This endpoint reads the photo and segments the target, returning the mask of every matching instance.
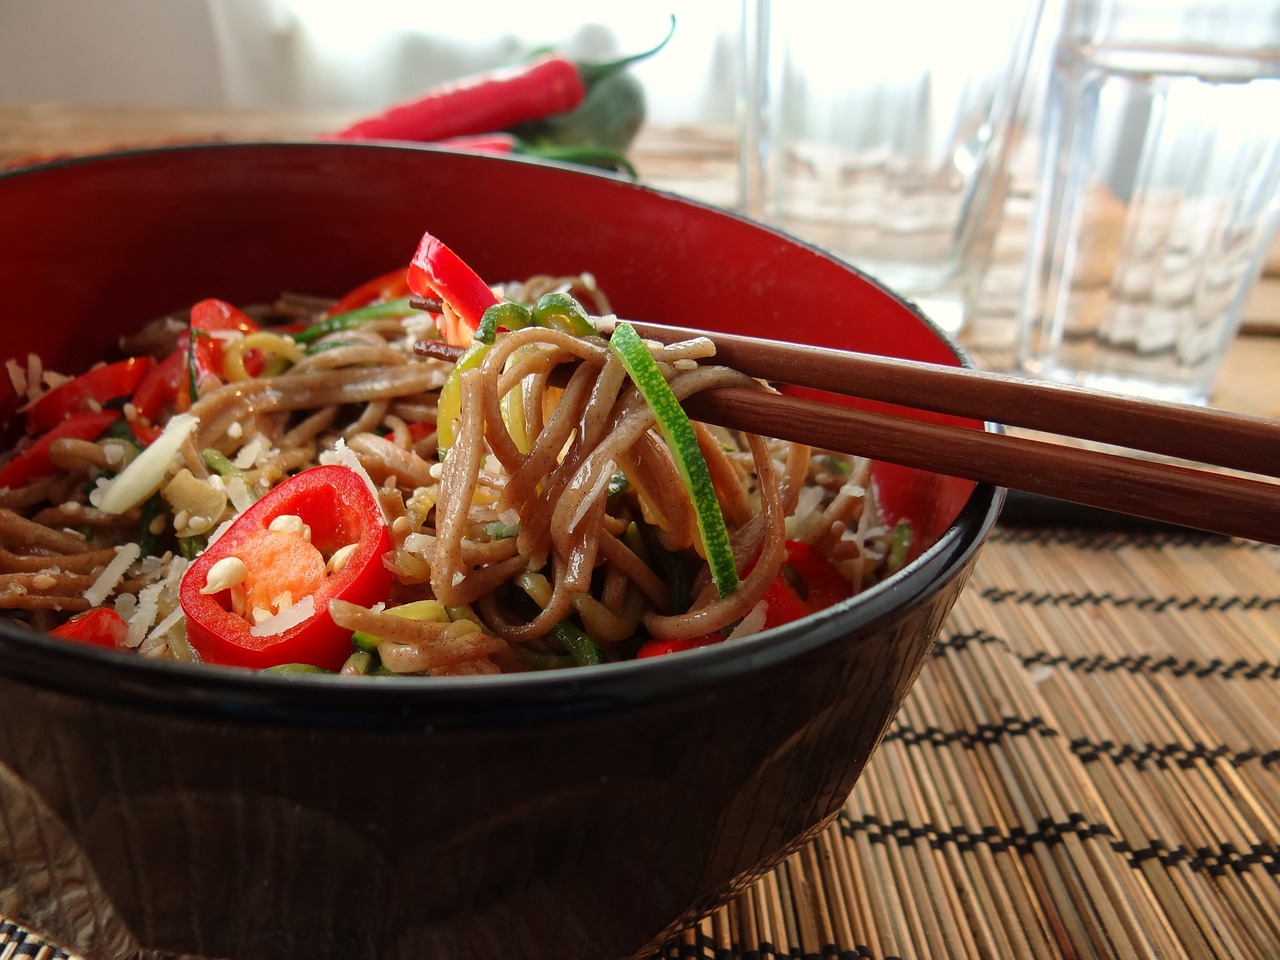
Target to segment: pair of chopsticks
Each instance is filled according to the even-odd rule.
[[[1212,469],[1219,468],[1273,478],[1280,476],[1280,422],[1184,404],[1146,400],[964,368],[917,362],[693,329],[630,321],[641,337],[665,343],[705,336],[716,344],[716,361],[759,379],[1027,429],[1191,462],[1185,465],[869,411],[741,387],[706,390],[683,401],[690,417],[722,426],[1046,496],[1124,514],[1272,544],[1280,544],[1280,483]]]

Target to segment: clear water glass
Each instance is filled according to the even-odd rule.
[[[1066,0],[1045,103],[1039,172],[1030,226],[1026,285],[1019,309],[1018,364],[1030,375],[1138,395],[1194,403],[1208,402],[1221,362],[1238,329],[1245,301],[1274,235],[1280,206],[1280,4],[1273,2],[1179,2],[1175,0]]]

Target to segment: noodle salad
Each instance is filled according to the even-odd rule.
[[[379,675],[473,675],[551,669],[662,655],[754,634],[843,601],[902,564],[909,531],[882,525],[870,492],[870,461],[689,421],[679,400],[724,384],[771,388],[714,362],[714,345],[702,338],[666,345],[647,342],[615,317],[590,274],[489,285],[429,233],[408,266],[362,285],[336,301],[287,293],[271,304],[242,307],[210,298],[121,339],[122,357],[68,379],[10,359],[8,374],[24,405],[26,434],[0,465],[0,611],[13,622],[72,641],[131,650],[142,656],[274,670]]]

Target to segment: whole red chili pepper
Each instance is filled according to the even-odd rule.
[[[564,56],[550,54],[510,68],[487,72],[437,86],[418,98],[400,103],[377,115],[363,119],[334,134],[336,139],[437,141],[455,137],[495,132],[523,123],[572,110],[585,98],[586,88],[578,67]]]
[[[329,602],[336,598],[367,606],[386,599],[394,577],[381,560],[392,544],[383,514],[363,478],[345,466],[325,465],[307,469],[282,482],[246,511],[191,564],[178,590],[189,641],[206,662],[262,669],[283,664],[307,664],[335,671],[350,653],[350,632],[336,626],[328,610]],[[311,611],[296,622],[273,630],[271,622],[301,602],[300,612]],[[254,607],[259,609],[266,622],[255,624]],[[346,547],[341,564],[333,558]],[[279,522],[282,517],[295,521],[290,525]],[[288,590],[290,604],[280,598]],[[237,610],[237,590],[243,606]],[[226,560],[220,572],[213,569]],[[305,535],[295,527],[306,526]]]
[[[581,106],[592,89],[637,62],[656,54],[668,43],[676,27],[673,15],[666,36],[650,49],[607,62],[579,64],[559,54],[545,54],[518,65],[490,71],[438,85],[418,97],[396,104],[379,114],[361,119],[332,135],[332,139],[361,140],[402,140],[434,143],[459,138],[507,131],[525,124],[567,114]],[[502,144],[456,144],[457,148],[509,152]]]

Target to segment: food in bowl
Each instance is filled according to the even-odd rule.
[[[19,883],[0,887],[0,911],[85,956],[112,958],[157,952],[260,960],[516,956],[532,960],[649,959],[674,932],[730,897],[812,836],[838,812],[921,668],[996,516],[999,490],[879,461],[870,468],[882,521],[911,520],[912,561],[857,597],[775,629],[673,656],[489,677],[409,676],[386,682],[338,675],[265,672],[119,654],[0,623],[0,805],[32,842],[11,847],[0,829],[0,875]],[[413,148],[343,144],[224,144],[125,153],[0,174],[0,211],[21,229],[0,231],[0,278],[9,357],[41,356],[54,370],[85,371],[141,323],[215,294],[236,305],[269,302],[283,289],[332,296],[403,262],[428,223],[486,279],[571,274],[588,266],[620,315],[716,330],[954,364],[962,354],[916,310],[837,259],[739,217],[634,184],[550,165]],[[0,376],[0,412],[13,415],[17,402]]]
[[[692,423],[676,398],[725,384],[766,386],[714,362],[714,344],[704,337],[665,346],[643,342],[628,323],[616,323],[592,276],[539,276],[494,290],[438,239],[427,233],[408,266],[362,284],[336,301],[293,295],[248,310],[208,298],[125,337],[123,354],[74,377],[26,380],[24,367],[8,363],[15,387],[26,387],[26,438],[0,469],[0,500],[13,564],[25,572],[0,591],[0,610],[52,635],[156,657],[263,669],[369,675],[478,675],[562,668],[661,655],[749,636],[839,603],[902,566],[908,530],[879,521],[868,460]]]

